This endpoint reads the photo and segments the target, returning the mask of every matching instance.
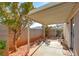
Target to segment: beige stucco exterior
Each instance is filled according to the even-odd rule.
[[[74,44],[73,42],[74,46],[74,53],[75,55],[79,55],[79,11],[78,11],[74,18],[74,24],[75,22],[74,29]]]
[[[79,55],[79,10],[73,18],[74,22],[74,26],[73,30],[75,30],[73,32],[74,36],[71,36],[71,32],[72,28],[71,30],[71,25],[68,25],[72,23],[70,22],[64,24],[64,29],[63,34],[64,32],[65,43],[69,46],[67,47],[71,48],[71,41],[72,39],[72,43],[73,47],[72,46],[74,55]],[[71,39],[71,37],[72,37],[72,38]]]
[[[64,31],[63,29],[64,35],[64,39],[65,37],[64,42],[64,43],[68,45],[69,49],[70,47],[71,41],[70,43],[71,39],[70,41],[71,37],[70,34],[71,30],[70,27],[71,29],[70,24],[71,23],[65,23],[64,26]]]

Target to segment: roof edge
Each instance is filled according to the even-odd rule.
[[[31,10],[28,14],[29,15],[31,15],[38,12],[48,8],[53,7],[62,3],[65,3],[63,2],[55,2],[53,3],[51,2],[43,6],[36,9]]]

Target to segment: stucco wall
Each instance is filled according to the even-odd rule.
[[[8,32],[6,26],[0,24],[0,40],[7,40],[8,36],[7,38],[8,35]]]
[[[75,22],[74,29],[74,51],[75,55],[79,55],[79,11],[78,11],[74,18],[75,19],[74,24]]]
[[[42,29],[30,29],[30,42],[32,42],[32,41],[40,39],[43,35],[42,34]],[[22,45],[27,44],[27,38],[28,34],[27,33],[27,29],[25,30],[24,31],[20,37],[17,41],[17,45],[18,47]],[[14,47],[13,42],[12,44],[13,40],[12,37],[13,39],[12,35],[11,35],[10,34],[9,43],[9,47],[11,51]],[[12,34],[12,31],[11,33]]]
[[[64,23],[64,29],[63,27],[64,31],[63,29],[64,37],[64,43],[68,45],[68,48],[70,48],[71,40],[70,41],[71,37],[71,33],[70,35],[71,31],[70,22],[68,23]]]
[[[30,29],[30,42],[35,41],[33,40],[38,40],[42,35],[42,30],[40,29]],[[27,43],[27,39],[28,33],[27,35],[27,30],[25,30],[25,33],[24,31],[20,38],[17,42],[18,46],[22,45]]]
[[[74,19],[74,37],[72,38],[73,42],[72,43],[73,47],[73,51],[75,55],[79,55],[79,10],[76,15],[75,15],[73,19]],[[68,24],[64,24],[64,32],[65,42],[70,48],[71,42],[71,33],[70,35],[71,31],[71,28],[69,24],[71,23],[69,22]]]
[[[8,46],[7,41],[8,43],[7,39],[8,41],[8,30],[6,26],[0,24],[0,40],[6,41],[6,43],[5,41],[6,45],[5,49],[0,49],[0,54],[7,55],[8,55]]]

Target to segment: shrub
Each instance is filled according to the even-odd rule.
[[[6,45],[6,41],[0,40],[0,49],[5,49]]]

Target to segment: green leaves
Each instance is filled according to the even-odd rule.
[[[22,25],[26,24],[27,24],[28,20],[27,22],[28,18],[27,20],[25,17],[25,22],[21,22],[24,21],[24,19],[25,15],[26,15],[31,11],[33,7],[32,2],[26,2],[22,3],[16,2],[0,2],[0,19],[1,21],[0,22],[5,25],[10,29],[13,31],[18,31]],[[23,24],[23,23],[24,23],[25,24]]]
[[[16,14],[18,14],[19,10],[18,12],[19,4],[19,2],[13,2],[11,5],[11,11]]]
[[[33,7],[32,2],[23,2],[25,3],[21,3],[20,8],[21,8],[22,14],[28,14],[29,11],[33,9]]]
[[[33,7],[32,2],[26,2],[22,3],[16,2],[7,3],[9,2],[4,3],[6,2],[0,2],[0,23],[1,23],[7,26],[9,30],[13,32],[14,34],[13,38],[14,42],[16,41],[21,34],[24,28],[25,30],[26,28],[26,24],[27,26],[28,20],[29,18],[25,16],[32,10]],[[0,41],[0,49],[4,49],[5,45],[6,46],[4,42]],[[30,24],[32,24],[31,22]],[[10,35],[10,34],[9,33],[9,35]],[[15,45],[15,44],[14,43],[14,45]]]
[[[16,31],[18,30],[20,22],[18,20],[10,19],[5,19],[7,20],[2,20],[2,22],[1,23],[9,27],[11,30]]]
[[[0,39],[0,56],[4,56],[4,51],[6,47],[6,41],[5,41],[2,39]]]
[[[4,49],[6,46],[6,42],[2,40],[0,40],[0,49]]]
[[[0,5],[4,5],[5,7],[10,6],[11,2],[1,2]]]

